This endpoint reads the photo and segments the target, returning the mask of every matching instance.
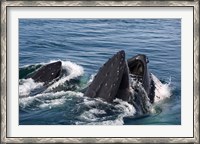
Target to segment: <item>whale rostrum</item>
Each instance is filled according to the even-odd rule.
[[[37,71],[30,75],[25,78],[31,78],[36,82],[45,82],[43,83],[47,84],[60,76],[62,67],[62,65],[61,61],[56,61],[58,62],[52,62],[54,63],[47,64],[38,69]]]
[[[99,70],[94,79],[87,89],[84,95],[93,98],[101,98],[106,101],[108,102],[112,102],[116,97],[119,89],[123,90],[125,88],[129,86],[129,82],[127,80],[123,80],[123,76],[125,78],[128,73],[126,66],[125,56],[125,52],[123,51],[121,51],[116,54],[103,65]],[[122,81],[123,83],[124,81],[124,85],[120,85]]]

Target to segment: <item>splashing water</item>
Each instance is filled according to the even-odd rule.
[[[160,81],[155,75],[151,74],[152,80],[154,81],[155,87],[155,103],[156,103],[163,100],[167,98],[171,98],[170,97],[172,94],[170,85],[171,83],[171,77],[170,80],[168,83],[164,84],[163,85]]]
[[[91,108],[87,111],[83,111],[78,117],[80,121],[76,122],[77,125],[83,124],[90,125],[123,125],[124,123],[123,118],[129,116],[134,116],[134,115],[136,111],[134,107],[130,104],[127,102],[123,101],[119,99],[115,99],[113,104],[111,104],[101,100],[102,99],[96,99],[90,100],[86,98],[84,101],[84,105],[87,106],[88,106]]]
[[[36,81],[35,83],[33,79],[29,78],[30,79],[24,79],[20,80],[21,85],[20,83],[19,88],[19,94],[20,98],[22,96],[28,96],[31,92],[31,91],[35,89],[40,88],[42,87],[44,83],[40,82],[36,83]]]

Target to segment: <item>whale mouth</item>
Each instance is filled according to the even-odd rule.
[[[130,75],[133,79],[138,80],[141,82],[143,82],[143,80],[145,73],[146,66],[148,62],[148,60],[146,56],[144,55],[139,54],[139,55],[136,56],[127,60],[129,69]]]
[[[130,73],[134,75],[142,76],[144,72],[144,66],[140,60],[138,60],[135,62],[134,63],[130,68]]]
[[[137,79],[142,82],[142,80],[144,73],[144,67],[143,63],[139,60],[137,60],[132,64],[131,65],[129,68],[130,72],[130,76],[134,79]]]

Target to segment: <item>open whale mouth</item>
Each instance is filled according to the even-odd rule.
[[[138,55],[134,57],[127,60],[129,69],[130,75],[134,80],[139,80],[142,84],[144,81],[143,82],[147,68],[148,58],[144,55],[140,55],[142,54]]]

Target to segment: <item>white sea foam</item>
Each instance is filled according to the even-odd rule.
[[[23,97],[25,98],[20,98],[19,101],[19,106],[23,108],[24,108],[32,104],[35,98],[31,97]]]
[[[107,113],[103,110],[97,109],[96,108],[88,110],[92,113],[97,114],[105,114]]]
[[[38,94],[32,97],[37,98],[50,99],[55,98],[53,99],[58,98],[59,98],[66,94],[68,92],[62,91],[58,91],[60,92],[54,92],[44,93]]]
[[[86,121],[92,122],[93,121],[97,121],[98,119],[95,115],[95,114],[90,111],[86,111],[82,113],[79,117],[79,119]]]
[[[76,78],[84,74],[84,70],[83,67],[80,66],[75,63],[68,61],[62,61],[62,69],[66,70],[68,73],[68,75],[66,76],[61,77],[61,79],[60,79],[52,85],[49,87],[48,88],[46,91],[52,90],[54,88],[59,86],[60,85],[64,84],[65,82],[70,80],[71,79]]]
[[[171,94],[172,96],[171,89],[170,85],[171,83],[171,78],[170,81],[168,83],[164,84],[163,85],[160,81],[155,75],[151,74],[152,80],[154,81],[155,87],[155,97],[154,101],[157,102],[161,101],[167,98],[170,98]]]
[[[24,79],[20,80],[21,85],[20,83],[19,88],[19,96],[28,96],[33,89],[34,91],[34,89],[42,87],[44,83],[38,82],[39,83],[34,82],[34,80],[30,78],[28,79]]]
[[[103,110],[96,108],[91,108],[90,110],[86,111],[83,112],[79,117],[79,118],[81,121],[85,121],[89,122],[89,123],[98,121],[100,118],[96,115],[101,114],[105,114],[107,113]],[[85,106],[94,107],[92,106],[96,106],[101,102],[95,99],[91,99],[87,97],[84,97],[84,101],[80,104],[84,104]],[[81,124],[83,123],[79,123],[79,122],[76,124]]]
[[[88,106],[91,106],[96,105],[96,101],[92,100],[88,100],[86,96],[84,99],[84,102],[83,103]]]
[[[95,108],[90,109],[89,111],[85,111],[79,116],[79,120],[80,118],[83,122],[84,119],[84,121],[88,121],[89,123],[88,124],[100,123],[97,121],[104,119],[104,117],[99,117],[98,115],[106,114],[107,113],[103,110]]]
[[[38,107],[42,109],[43,108],[48,108],[46,107],[50,108],[58,106],[64,104],[64,103],[67,99],[67,97],[74,96],[83,96],[83,93],[71,91],[61,91],[57,92],[53,92],[38,94],[34,96],[28,97],[24,97],[19,99],[19,102],[20,106],[24,108],[31,105],[32,104],[34,103],[32,102],[37,102]]]
[[[39,104],[39,108],[44,109],[45,108],[49,108],[50,109],[54,107],[56,107],[62,105],[63,105],[66,100],[63,96],[62,98],[58,99],[48,100],[43,103],[40,105]]]
[[[136,112],[136,111],[132,104],[130,104],[127,102],[120,99],[115,99],[114,102],[120,103],[115,106],[116,107],[122,110],[123,114],[122,116],[124,117],[125,116],[133,116]]]
[[[97,115],[106,114],[106,111],[101,109],[95,108],[93,108],[88,111],[83,112],[79,117],[81,121],[83,120],[88,122],[84,124],[86,124],[89,125],[123,125],[124,123],[123,118],[127,116],[133,116],[136,112],[135,108],[130,104],[127,102],[123,101],[119,99],[115,99],[114,101],[116,105],[114,106],[117,112],[119,112],[119,115],[113,120],[108,120],[106,119],[110,116],[106,116],[102,117]],[[90,104],[95,105],[95,102],[102,102],[97,100],[97,101],[86,101],[83,103],[87,104]],[[75,124],[83,124],[78,122],[78,123]],[[111,104],[106,103],[109,105]]]
[[[59,97],[64,95],[67,96],[83,96],[83,93],[79,92],[69,91],[61,91],[57,92],[52,92],[39,94],[34,97],[38,97],[51,98],[59,98]]]
[[[134,116],[136,112],[136,110],[132,104],[128,104],[130,103],[124,101],[120,99],[115,99],[114,102],[120,103],[115,106],[116,107],[121,110],[121,114],[119,114],[117,119],[113,121],[112,121],[109,122],[108,120],[107,124],[119,125],[123,125],[124,123],[123,118],[129,116]],[[106,124],[105,122],[104,124]]]
[[[93,81],[96,74],[92,74],[90,77],[90,78],[87,84],[89,84]]]

